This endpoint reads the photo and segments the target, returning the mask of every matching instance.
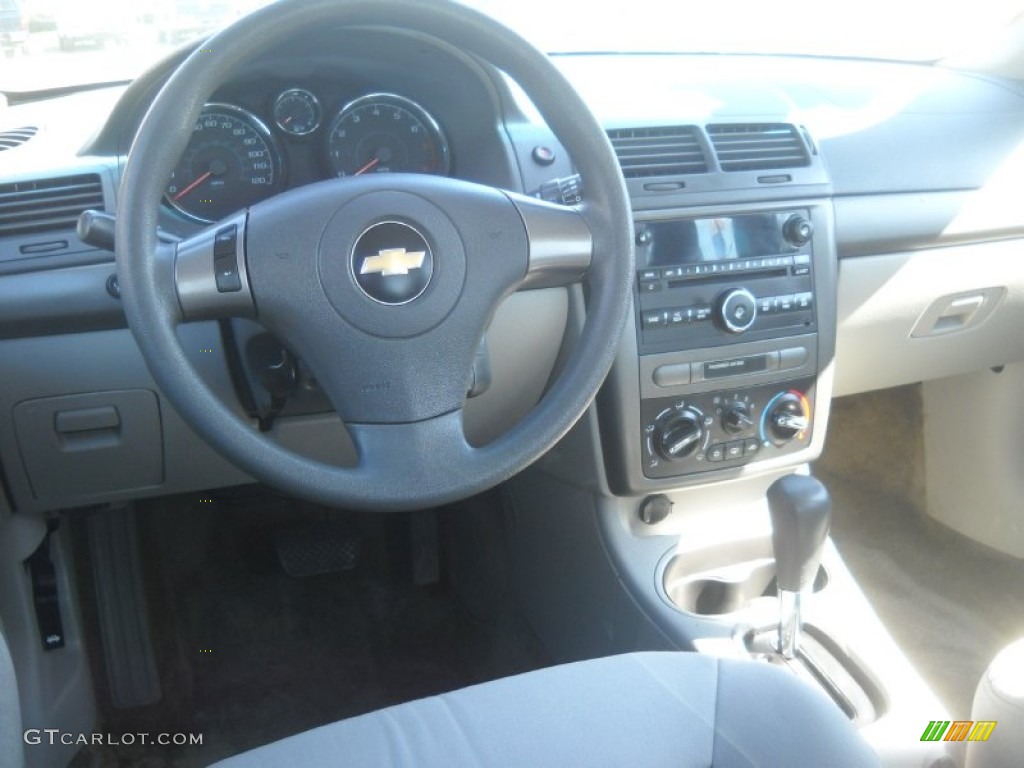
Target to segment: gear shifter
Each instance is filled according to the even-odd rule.
[[[795,658],[799,647],[801,624],[801,596],[812,588],[819,566],[823,548],[830,526],[831,504],[828,492],[821,482],[810,476],[791,474],[776,480],[767,491],[767,498],[772,526],[772,540],[776,563],[778,593],[780,604],[777,651],[787,659]]]

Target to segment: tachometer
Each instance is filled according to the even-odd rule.
[[[282,187],[282,171],[279,151],[267,127],[252,112],[227,104],[208,104],[203,110],[184,154],[172,173],[166,194],[167,201],[185,215],[203,222],[212,222],[267,198]]]
[[[439,125],[427,111],[411,100],[393,94],[379,93],[365,96],[348,103],[333,120],[328,135],[328,161],[335,176],[353,176],[368,173],[405,172],[446,175],[449,170],[449,151],[447,142]]]

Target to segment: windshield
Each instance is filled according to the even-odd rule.
[[[947,4],[914,0],[859,0],[852,2],[733,0],[728,3],[696,3],[683,0],[630,0],[620,3],[599,3],[589,0],[469,0],[471,4],[509,24],[543,50],[555,53],[605,52],[777,53],[803,55],[931,61],[955,54],[979,40],[989,39],[1024,9],[1024,0],[956,0]],[[183,43],[202,38],[266,0],[0,0],[0,92],[27,91],[130,79]]]

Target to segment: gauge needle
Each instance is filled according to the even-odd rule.
[[[353,175],[360,175],[374,168],[380,161],[380,157],[376,157],[370,161],[356,171]]]
[[[196,179],[185,188],[176,194],[172,199],[175,203],[183,197],[193,190],[213,175],[213,170],[209,170]]]

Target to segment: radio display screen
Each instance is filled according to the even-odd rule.
[[[650,238],[647,249],[646,267],[675,266],[700,262],[753,258],[791,253],[795,249],[784,239],[783,226],[788,214],[764,213],[726,217],[647,222],[644,227]]]

